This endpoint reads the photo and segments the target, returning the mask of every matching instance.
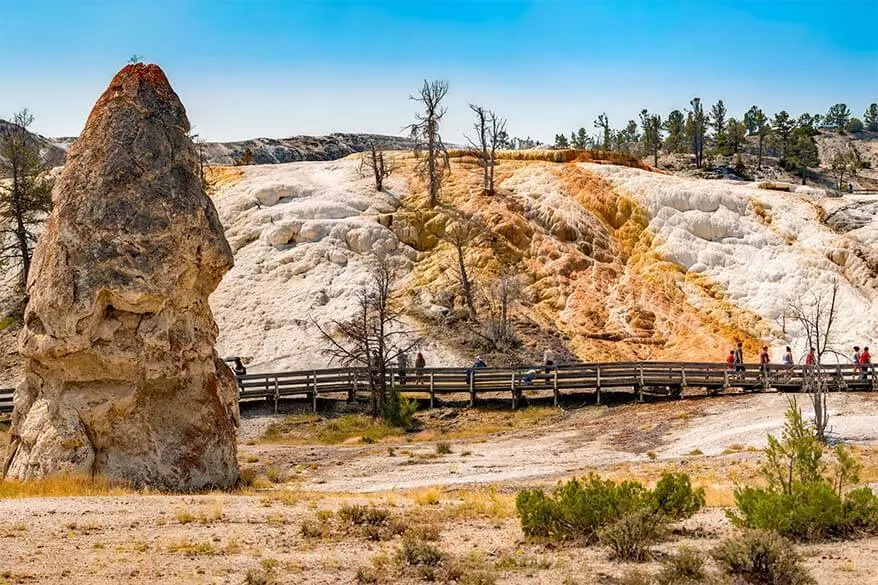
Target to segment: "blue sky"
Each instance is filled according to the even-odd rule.
[[[508,116],[511,134],[551,140],[555,133],[585,126],[590,133],[595,116],[605,110],[614,126],[621,127],[644,107],[662,113],[686,106],[693,95],[711,103],[722,97],[733,116],[755,103],[768,111],[825,112],[830,104],[844,100],[859,116],[869,103],[878,101],[878,0],[788,1],[479,0],[463,1],[294,0],[282,1],[82,1],[0,0],[0,118],[27,106],[36,114],[35,131],[52,136],[78,134],[95,99],[133,53],[162,66],[185,104],[197,132],[212,140],[354,131],[399,134],[417,107],[406,98],[426,79],[445,79],[450,83],[445,139],[458,143],[471,124],[467,103],[479,103]]]

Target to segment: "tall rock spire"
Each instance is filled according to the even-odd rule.
[[[69,472],[105,475],[163,489],[184,490],[233,485],[238,479],[235,437],[238,415],[234,377],[214,352],[217,329],[207,299],[234,261],[218,216],[199,179],[197,151],[188,135],[189,125],[185,110],[159,66],[133,63],[120,70],[95,105],[53,191],[54,208],[36,248],[28,286],[29,299],[19,348],[26,361],[26,377],[16,391],[11,440],[4,467],[6,477],[24,479]]]

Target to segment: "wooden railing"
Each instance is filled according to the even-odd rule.
[[[463,394],[470,405],[474,405],[480,396],[510,398],[514,409],[526,390],[529,394],[551,393],[555,405],[563,394],[591,393],[598,404],[604,393],[629,394],[642,402],[645,396],[673,396],[683,398],[689,390],[700,389],[716,394],[730,389],[800,392],[806,377],[820,375],[831,391],[870,391],[878,387],[875,370],[871,368],[865,373],[855,365],[825,365],[821,367],[769,365],[764,373],[758,364],[746,364],[734,370],[721,363],[639,362],[572,363],[555,367],[531,366],[487,368],[431,368],[418,371],[410,367],[401,373],[397,368],[389,368],[386,372],[387,381],[396,383],[403,394],[425,398],[432,408],[438,397]],[[239,400],[270,399],[276,405],[281,398],[298,397],[310,399],[315,410],[318,397],[345,394],[350,400],[358,393],[369,390],[370,374],[364,367],[294,372],[239,375]]]
[[[14,389],[4,389],[0,388],[0,415],[11,413],[13,409],[13,397]]]
[[[772,389],[783,392],[801,392],[806,377],[820,375],[831,391],[871,391],[878,388],[875,369],[870,367],[867,372],[854,365],[824,365],[820,367],[769,365],[764,373],[758,364],[745,364],[735,371],[720,363],[646,362],[607,362],[562,365],[551,367],[533,366],[483,368],[429,368],[418,371],[411,367],[402,372],[393,367],[386,370],[387,381],[398,384],[403,394],[428,400],[431,407],[440,399],[454,395],[474,406],[479,397],[511,399],[514,409],[524,394],[550,396],[556,405],[562,395],[590,394],[598,404],[609,394],[628,397],[642,401],[647,397],[684,397],[695,389],[715,394],[732,389],[756,391]],[[353,400],[370,390],[370,372],[364,368],[337,368],[288,372],[257,373],[238,376],[239,401],[270,400],[276,409],[280,399],[297,398],[309,400],[314,411],[319,397]],[[0,414],[12,411],[12,389],[0,390]]]

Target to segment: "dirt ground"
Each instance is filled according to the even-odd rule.
[[[634,566],[656,572],[658,561],[637,565],[611,562],[602,547],[556,547],[525,542],[514,512],[514,493],[522,487],[549,486],[561,479],[594,471],[606,476],[654,481],[662,471],[683,469],[707,490],[708,508],[676,528],[674,539],[657,548],[658,559],[684,543],[705,551],[733,531],[722,507],[730,504],[735,481],[754,479],[766,433],[779,433],[787,398],[776,393],[663,403],[565,409],[540,407],[523,410],[439,409],[418,414],[424,429],[417,433],[376,435],[373,428],[358,436],[354,427],[327,432],[328,421],[309,415],[271,415],[249,410],[241,427],[240,463],[254,481],[240,492],[182,496],[144,494],[0,499],[0,583],[358,583],[358,571],[378,569],[384,583],[416,582],[414,577],[395,574],[392,559],[402,544],[399,536],[376,541],[354,532],[314,529],[332,522],[327,512],[353,503],[380,506],[415,527],[429,526],[438,535],[437,549],[488,572],[501,584],[610,584]],[[820,584],[878,584],[878,538],[798,547]],[[852,444],[864,464],[863,479],[875,488],[878,480],[878,398],[865,393],[831,396],[833,440]]]

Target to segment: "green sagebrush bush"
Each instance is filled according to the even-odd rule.
[[[763,488],[740,486],[735,491],[736,509],[727,512],[735,526],[772,531],[796,540],[818,540],[878,533],[878,498],[867,488],[847,489],[859,481],[859,465],[851,454],[841,445],[834,450],[834,462],[831,467],[823,460],[824,448],[795,405],[791,403],[786,415],[786,422],[781,440],[769,435],[766,459],[760,470],[767,485]]]
[[[564,484],[560,484],[548,495],[540,489],[524,490],[517,495],[516,505],[521,521],[522,529],[526,536],[556,540],[578,540],[593,544],[598,538],[600,531],[607,527],[603,539],[606,543],[617,542],[613,552],[637,549],[634,545],[624,543],[639,533],[652,542],[662,533],[669,522],[689,517],[704,505],[704,493],[702,489],[694,490],[687,474],[664,474],[654,490],[648,490],[639,482],[625,481],[618,484],[591,474],[583,479],[573,479]],[[614,529],[608,527],[625,520]]]
[[[753,585],[816,585],[816,581],[801,564],[801,560],[790,542],[777,534],[755,530],[747,530],[730,538],[719,545],[710,553],[724,573],[734,578],[736,582],[741,582]]]
[[[708,575],[705,563],[705,556],[695,549],[688,547],[680,547],[676,553],[668,556],[662,562],[662,567],[656,577],[657,585],[692,585],[708,582]]]

